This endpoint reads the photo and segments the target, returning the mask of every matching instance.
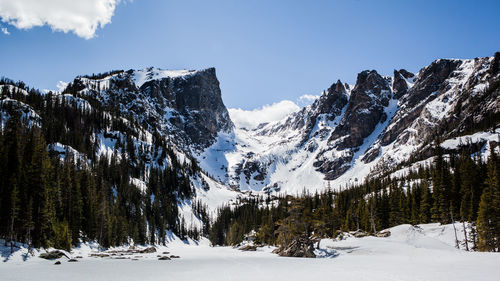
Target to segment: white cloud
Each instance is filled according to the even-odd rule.
[[[7,28],[3,27],[1,27],[1,32],[6,35],[10,35],[10,33]]]
[[[2,21],[21,29],[29,29],[33,27],[47,25],[51,27],[53,31],[72,32],[81,37],[87,39],[94,37],[97,27],[103,27],[110,22],[116,6],[120,0],[0,0],[0,17]],[[2,27],[2,32],[5,32]]]
[[[55,93],[62,93],[66,88],[69,83],[68,82],[60,81],[59,81],[56,86],[57,90],[51,89],[43,89],[43,92],[47,94],[48,93],[50,92]]]
[[[291,101],[287,100],[282,101],[278,102],[271,105],[265,105],[259,108],[252,110],[245,110],[238,108],[229,108],[228,110],[231,118],[236,127],[243,128],[251,129],[256,128],[259,124],[267,122],[277,121],[282,119],[291,113],[298,111],[300,108],[298,105]]]
[[[314,95],[306,94],[301,96],[300,95],[299,100],[304,101],[312,102],[321,96],[319,95]]]
[[[298,104],[302,105],[300,106],[305,106],[313,103],[314,101],[320,97],[320,95],[314,95],[307,94],[300,96],[298,99]]]

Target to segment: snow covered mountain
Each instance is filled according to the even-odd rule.
[[[499,142],[499,116],[500,112],[499,65],[500,53],[493,57],[479,58],[467,60],[451,59],[439,59],[414,74],[403,69],[394,71],[394,77],[383,77],[374,70],[360,72],[354,86],[337,81],[312,104],[280,121],[262,125],[253,130],[236,128],[231,133],[221,132],[214,144],[197,156],[202,168],[222,182],[243,189],[286,192],[294,194],[307,190],[311,191],[323,189],[328,186],[340,188],[363,181],[366,177],[387,171],[399,165],[427,159],[432,156],[433,144],[438,138],[442,141],[482,131],[481,137],[463,137],[468,143],[455,143],[445,148],[454,149],[465,145],[487,154],[489,149],[488,141]]]
[[[235,127],[224,104],[214,68],[199,70],[165,70],[149,68],[141,70],[115,71],[97,75],[76,77],[59,96],[77,103],[85,110],[97,104],[109,112],[134,121],[129,125],[140,130],[134,146],[138,149],[154,145],[155,140],[162,139],[173,148],[181,162],[197,162],[204,176],[193,178],[193,185],[209,190],[212,185],[232,193],[231,197],[224,192],[217,204],[235,196],[232,190],[248,190],[272,192],[300,193],[305,189],[311,191],[324,189],[328,186],[342,188],[399,166],[427,159],[432,156],[433,144],[438,138],[446,144],[446,149],[455,149],[460,145],[468,145],[476,150],[488,153],[489,141],[498,141],[500,79],[499,68],[500,53],[494,56],[467,60],[451,59],[438,59],[414,74],[403,69],[394,71],[393,77],[385,77],[373,70],[359,72],[355,86],[337,80],[313,103],[279,121],[263,124],[252,130]],[[97,154],[107,153],[110,157],[117,148],[117,136],[127,132],[104,131],[97,136]],[[158,167],[159,151],[145,149],[142,154],[148,161],[141,176],[133,182],[144,188],[148,175],[148,167]],[[33,111],[32,121],[40,122]],[[64,144],[59,144],[61,154],[64,150]]]
[[[151,132],[157,132],[171,139],[187,152],[202,149],[213,143],[216,136],[219,132],[230,132],[233,127],[227,110],[222,101],[219,85],[214,68],[199,70],[163,70],[150,67],[142,70],[116,71],[98,76],[86,76],[78,77],[66,89],[84,98],[95,99],[105,106],[127,116],[131,115]]]

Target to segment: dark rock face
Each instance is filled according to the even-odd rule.
[[[340,123],[331,136],[329,141],[336,144],[334,145],[340,150],[348,148],[353,148],[359,146],[363,143],[363,139],[370,135],[376,125],[380,122],[384,115],[384,107],[388,105],[391,93],[388,82],[375,71],[371,71],[364,71],[358,74],[356,85],[351,93],[351,97],[347,106],[346,112]],[[339,141],[340,137],[344,137]]]
[[[154,98],[155,104],[159,105],[158,110],[161,113],[168,113],[162,112],[165,106],[176,110],[180,116],[175,116],[171,117],[173,125],[185,132],[194,143],[208,146],[219,131],[229,131],[233,126],[226,108],[223,103],[221,96],[221,92],[214,67],[205,70],[196,72],[196,74],[180,78],[164,78],[160,80],[152,80],[143,84],[139,90],[147,96]]]
[[[404,69],[400,69],[399,72],[405,79],[409,79],[414,77],[416,76],[412,73]]]
[[[335,116],[339,115],[342,109],[347,103],[347,93],[345,87],[339,79],[336,83],[332,84],[325,94],[321,96],[317,101],[315,101],[312,107],[317,109],[317,110],[315,115],[324,114],[328,114],[331,121]]]
[[[341,114],[342,110],[346,105],[348,101],[347,92],[345,87],[339,79],[336,83],[332,84],[328,90],[320,96],[320,98],[313,103],[311,107],[314,111],[310,112],[302,112],[297,117],[294,123],[296,124],[295,128],[299,127],[296,125],[302,125],[303,136],[301,144],[304,144],[310,137],[312,131],[318,121],[318,116],[325,114],[327,119],[331,121]],[[308,116],[304,119],[308,120],[303,125],[304,116]]]
[[[253,174],[253,179],[257,181],[261,181],[265,179],[266,171],[265,173],[265,168],[262,167],[259,162],[251,161],[252,160],[247,160],[244,164],[243,169],[246,179],[246,180],[248,184]]]
[[[463,62],[459,60],[454,60],[442,59],[434,62],[430,65],[424,68],[419,72],[419,77],[415,80],[415,84],[409,92],[407,96],[406,101],[410,107],[414,106],[418,103],[424,100],[440,88],[443,82],[449,77],[452,72],[456,70],[458,66]]]
[[[347,171],[350,167],[350,163],[352,159],[352,153],[345,156],[332,159],[324,160],[318,160],[312,165],[317,168],[317,170],[325,174],[325,180],[333,180],[337,178]]]
[[[364,139],[371,134],[377,125],[387,119],[384,109],[388,106],[391,95],[390,81],[372,70],[359,73],[356,84],[348,96],[348,86],[339,81],[335,83],[316,100],[310,107],[306,107],[297,113],[291,115],[284,123],[277,126],[264,128],[258,132],[264,135],[270,135],[289,130],[299,130],[301,139],[298,145],[300,148],[313,153],[318,150],[313,165],[317,170],[325,175],[325,180],[333,180],[345,173],[351,166],[354,154],[363,143]],[[342,155],[332,158],[328,154],[332,149],[345,150]],[[327,140],[328,147],[318,147],[317,141]],[[338,121],[330,123],[334,127],[324,127],[326,123],[333,121],[339,116],[343,117]],[[375,158],[379,154],[378,150],[369,158]],[[255,171],[258,165],[254,164],[250,168]],[[323,122],[323,127],[319,128],[317,122]],[[242,165],[243,172],[247,168]],[[405,75],[411,75],[405,71]]]
[[[369,163],[376,159],[380,154],[381,152],[381,150],[379,146],[374,146],[376,147],[373,147],[365,153],[364,158],[363,156],[362,160],[364,163]]]
[[[94,85],[101,85],[102,80],[87,77],[75,79],[74,83],[76,90],[88,89],[86,95],[94,98],[111,110],[119,111],[126,116],[135,115],[142,125],[154,131],[158,130],[172,139],[180,147],[193,146],[198,149],[206,148],[214,142],[215,138],[220,131],[230,131],[234,126],[230,119],[229,114],[222,100],[219,84],[214,67],[203,70],[187,72],[186,75],[159,78],[145,81],[138,89],[135,83],[134,76],[137,71],[131,70],[119,73],[109,79],[109,84],[106,88]],[[154,73],[159,69],[148,68],[146,77],[155,77]]]
[[[488,70],[488,84],[483,90],[474,92],[474,89],[479,79],[479,75],[472,76],[465,84],[461,90],[465,93],[458,98],[456,105],[453,111],[454,117],[446,120],[442,120],[436,129],[437,133],[443,136],[450,136],[459,135],[471,130],[471,128],[477,129],[476,124],[489,124],[490,129],[498,128],[499,122],[494,120],[499,120],[500,112],[500,69],[496,66],[496,72],[493,72],[494,65],[499,63],[500,58],[500,54],[497,53]],[[480,67],[484,65],[487,58],[476,58],[474,61],[474,67]]]
[[[414,74],[403,69],[399,70],[394,70],[393,84],[393,88],[394,98],[398,99],[402,96],[407,93],[408,89],[408,85],[405,79],[413,78]]]
[[[450,60],[442,59],[434,62],[420,71],[418,76],[415,80],[414,86],[406,93],[400,97],[401,102],[404,106],[400,110],[396,116],[394,124],[390,129],[385,131],[380,143],[383,145],[387,145],[391,143],[420,115],[425,105],[437,96],[432,93],[437,93],[441,88],[447,86],[442,84],[461,63],[461,60]]]

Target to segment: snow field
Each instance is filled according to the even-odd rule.
[[[82,255],[83,259],[75,263],[69,263],[62,257],[60,265],[53,265],[54,261],[49,261],[34,257],[23,262],[20,254],[16,254],[7,262],[0,263],[0,280],[12,281],[27,280],[77,280],[149,280],[153,281],[160,280],[270,280],[274,281],[287,280],[376,280],[406,280],[410,281],[425,280],[452,280],[456,281],[465,280],[491,281],[497,280],[500,273],[500,254],[494,253],[468,252],[454,248],[454,234],[452,225],[426,224],[415,227],[410,225],[402,225],[391,228],[391,236],[386,238],[369,237],[357,238],[350,236],[340,241],[325,239],[321,241],[318,252],[329,253],[322,258],[313,259],[280,257],[271,253],[274,247],[263,247],[254,252],[243,252],[230,247],[210,247],[208,240],[202,239],[196,246],[194,241],[184,242],[173,236],[167,246],[157,246],[157,253],[137,255],[143,256],[137,260],[124,260],[88,257],[88,253],[94,251],[97,246],[87,244],[73,251],[72,255]],[[166,250],[182,258],[166,261],[159,261],[156,256]]]

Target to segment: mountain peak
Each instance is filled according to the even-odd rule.
[[[318,109],[317,113],[322,114],[329,113],[335,115],[339,114],[341,109],[344,107],[348,100],[347,96],[347,92],[342,82],[339,79],[337,82],[332,84],[320,97],[319,99],[314,102],[313,107]]]
[[[133,80],[138,88],[142,87],[146,82],[153,80],[160,80],[166,78],[173,78],[182,77],[194,74],[199,71],[193,70],[166,70],[158,68],[152,67],[148,67],[148,68],[136,70],[133,70],[132,74]]]

